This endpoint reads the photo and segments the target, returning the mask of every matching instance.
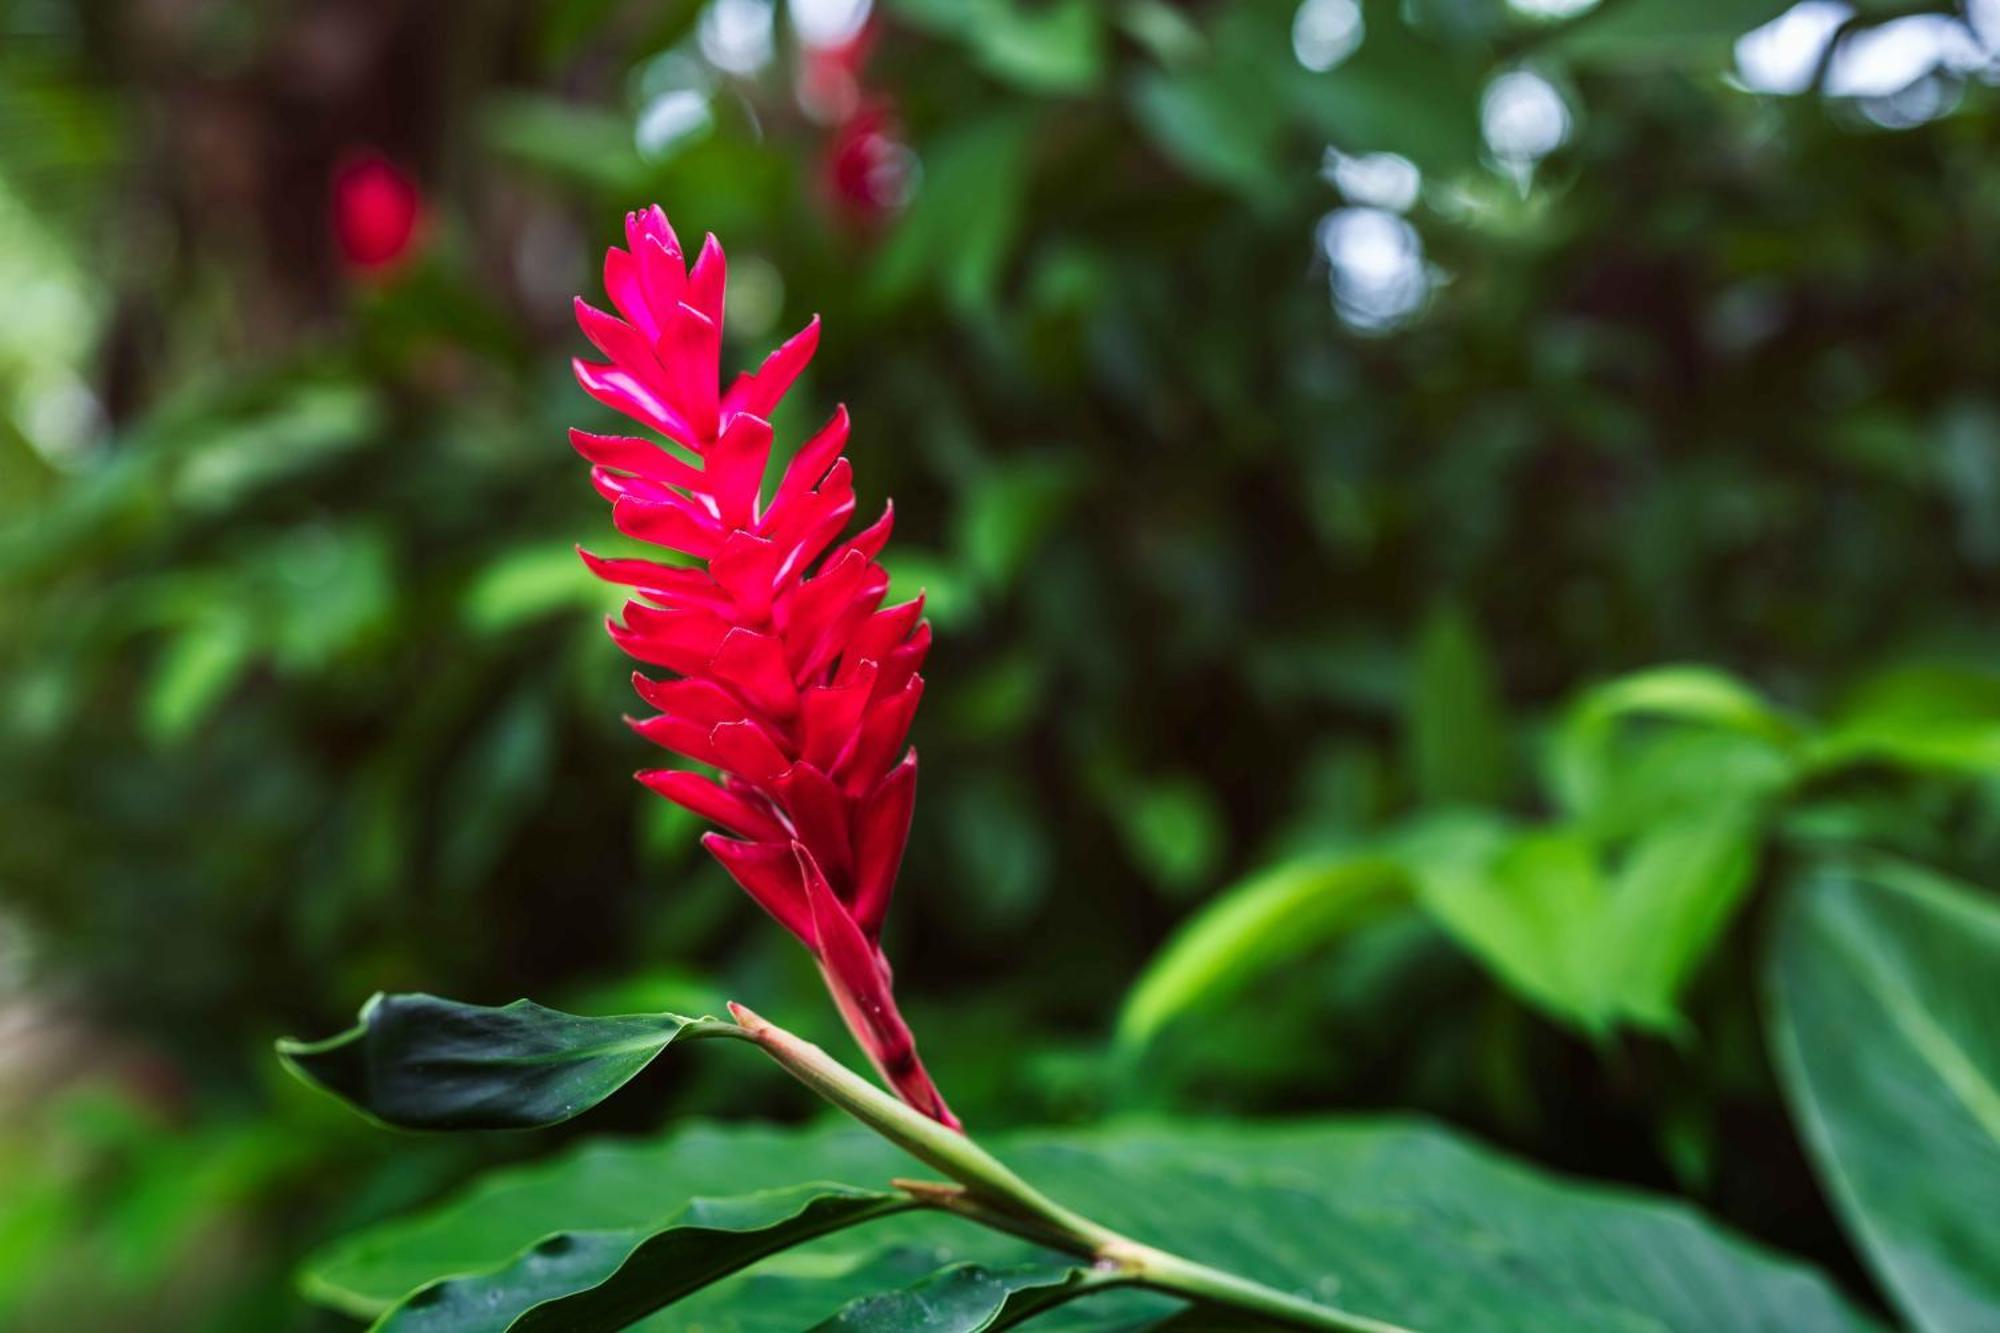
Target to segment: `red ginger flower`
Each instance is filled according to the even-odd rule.
[[[909,1104],[955,1129],[958,1124],[923,1067],[895,1003],[879,938],[909,829],[918,770],[915,750],[900,753],[924,686],[918,672],[931,640],[920,599],[883,608],[889,580],[876,558],[890,534],[893,511],[831,551],[855,510],[844,407],[798,449],[767,503],[761,491],[773,438],[769,415],[817,349],[818,318],[719,394],[726,260],[711,234],[690,269],[664,212],[658,206],[626,218],[627,249],[608,250],[603,282],[621,320],[577,299],[578,322],[609,363],[575,362],[577,381],[591,395],[667,440],[570,432],[621,533],[692,556],[699,568],[582,554],[598,576],[638,591],[609,632],[628,655],[676,674],[665,682],[635,673],[634,687],[659,714],[631,724],[643,737],[722,774],[719,782],[690,771],[663,769],[637,774],[648,787],[729,831],[704,835],[703,843],[753,899],[811,950],[846,1023],[883,1077]]]

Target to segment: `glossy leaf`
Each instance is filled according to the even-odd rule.
[[[810,1185],[728,1198],[695,1198],[662,1225],[647,1227],[558,1232],[542,1238],[500,1267],[475,1275],[448,1278],[423,1286],[383,1316],[374,1327],[382,1333],[524,1333],[618,1329],[768,1255],[909,1206],[904,1195],[829,1185]]]
[[[1828,1191],[1886,1288],[1913,1325],[1933,1333],[2000,1327],[2000,1227],[1995,1224],[2000,1182],[2000,910],[1988,896],[1903,867],[1873,864],[1820,871],[1796,883],[1787,900],[1769,968],[1772,1041],[1782,1079]]]
[[[1409,892],[1409,879],[1393,859],[1365,852],[1351,857],[1298,861],[1259,873],[1231,886],[1182,927],[1154,959],[1129,993],[1118,1022],[1118,1041],[1130,1050],[1144,1045],[1176,1016],[1224,998],[1236,986],[1348,931]]]
[[[427,1130],[520,1129],[556,1124],[582,1113],[614,1093],[664,1050],[702,1021],[669,1014],[590,1018],[566,1014],[522,999],[500,1008],[469,1005],[421,994],[376,995],[364,1007],[354,1028],[320,1042],[281,1041],[278,1050],[288,1068],[375,1119],[396,1127]]]
[[[843,1307],[838,1314],[816,1326],[816,1333],[978,1333],[1012,1327],[1067,1301],[1089,1294],[1105,1285],[1102,1276],[1085,1267],[1036,1264],[997,1269],[975,1264],[962,1264],[940,1270],[907,1289],[861,1298]]]
[[[1718,1229],[1683,1206],[1548,1176],[1426,1123],[1386,1119],[1268,1125],[1131,1123],[1096,1131],[998,1136],[990,1145],[1034,1183],[1116,1230],[1299,1294],[1412,1327],[1470,1333],[1542,1333],[1550,1328],[1831,1331],[1869,1328],[1820,1277]],[[913,1171],[911,1161],[862,1131],[843,1126],[803,1132],[692,1125],[657,1143],[588,1146],[544,1163],[499,1174],[427,1213],[383,1226],[336,1246],[308,1269],[308,1290],[350,1312],[380,1311],[430,1275],[494,1266],[546,1234],[552,1223],[592,1230],[688,1196],[816,1177],[875,1183]],[[931,1214],[904,1214],[817,1240],[766,1261],[675,1306],[655,1328],[701,1327],[719,1333],[806,1328],[880,1286],[886,1263],[904,1264],[919,1247],[933,1266],[966,1261],[992,1267],[1061,1262],[1023,1242]],[[1070,1308],[1099,1328],[1172,1315],[1175,1305],[1149,1293],[1097,1292]],[[1439,1281],[1439,1256],[1450,1256],[1450,1281]]]

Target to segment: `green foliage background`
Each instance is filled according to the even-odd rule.
[[[389,1142],[278,1080],[267,1039],[336,1029],[373,989],[699,1012],[738,994],[794,1029],[836,1039],[809,964],[694,849],[692,824],[624,778],[651,758],[621,726],[627,669],[597,624],[613,603],[570,554],[609,530],[561,433],[598,415],[568,379],[569,309],[625,209],[660,200],[685,232],[718,231],[733,261],[732,356],[747,361],[817,311],[827,338],[781,438],[848,402],[863,506],[896,497],[898,584],[929,589],[939,638],[918,730],[925,786],[891,933],[901,992],[941,1083],[980,1125],[1076,1123],[1119,1111],[1426,1110],[1548,1165],[1671,1191],[1869,1291],[1786,1115],[1757,1023],[1756,965],[1775,879],[1799,848],[1837,838],[1911,856],[1975,884],[2000,884],[2000,678],[1993,669],[2000,572],[1999,119],[1982,76],[1932,74],[1942,115],[1896,131],[1881,100],[1757,96],[1727,83],[1729,41],[1781,8],[1752,0],[1611,0],[1579,19],[1538,22],[1482,0],[1367,5],[1361,47],[1329,73],[1293,57],[1294,4],[890,3],[864,81],[896,104],[920,169],[908,207],[872,226],[842,218],[824,189],[828,136],[789,97],[790,28],[760,76],[708,75],[710,127],[669,151],[645,150],[634,123],[699,62],[694,5],[595,0],[65,6],[41,0],[0,16],[0,26],[0,811],[0,1281],[0,1323],[16,1327],[338,1327],[298,1304],[288,1272],[305,1248],[530,1145]],[[1144,1050],[1110,1040],[1126,991],[1178,922],[1243,874],[1354,848],[1465,806],[1614,843],[1636,832],[1547,773],[1585,686],[1676,661],[1727,670],[1789,727],[1891,719],[1900,738],[1795,778],[1798,801],[1658,1004],[1571,1024],[1550,961],[1604,947],[1568,908],[1512,943],[1399,897]],[[1342,323],[1315,227],[1346,200],[1320,173],[1325,147],[1402,153],[1424,173],[1412,219],[1436,273],[1422,310],[1387,332]],[[344,271],[327,230],[331,164],[359,143],[410,162],[428,201],[420,253],[386,280]],[[1537,70],[1568,104],[1570,138],[1528,175],[1495,162],[1480,140],[1481,91],[1513,68]],[[731,1061],[671,1097],[638,1088],[579,1132],[646,1131],[675,1111],[794,1116],[807,1109],[773,1072]],[[1690,784],[1766,796],[1743,745],[1678,733],[1634,819]]]

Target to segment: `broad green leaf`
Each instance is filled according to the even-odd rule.
[[[1901,866],[1875,863],[1821,870],[1792,886],[1768,967],[1772,1042],[1780,1074],[1822,1178],[1884,1286],[1910,1322],[1930,1333],[2000,1327],[2000,959],[2000,909],[1989,896]]]
[[[1128,1050],[1142,1047],[1176,1016],[1224,998],[1234,987],[1338,936],[1409,893],[1408,877],[1393,859],[1373,853],[1350,857],[1296,862],[1258,873],[1230,887],[1185,924],[1154,959],[1129,993],[1118,1021],[1118,1042]]]
[[[418,1289],[374,1324],[379,1333],[569,1333],[620,1329],[761,1258],[807,1241],[909,1207],[905,1195],[833,1185],[809,1185],[727,1198],[695,1198],[659,1226],[558,1232],[540,1239],[500,1267],[479,1274],[446,1278]]]
[[[1552,1177],[1422,1122],[1381,1119],[1265,1124],[1132,1122],[1079,1133],[995,1135],[988,1145],[1042,1189],[1120,1232],[1310,1298],[1413,1328],[1470,1333],[1544,1333],[1549,1330],[1829,1333],[1870,1328],[1821,1277],[1724,1232],[1682,1205]],[[309,1266],[308,1290],[350,1312],[381,1311],[428,1277],[498,1265],[560,1225],[584,1230],[642,1222],[679,1198],[806,1179],[880,1182],[913,1171],[910,1160],[865,1132],[843,1125],[804,1131],[690,1125],[659,1142],[588,1145],[538,1165],[506,1171],[419,1217],[386,1224],[343,1243]],[[832,1316],[853,1297],[883,1291],[884,1264],[904,1264],[919,1247],[930,1264],[886,1285],[900,1287],[942,1264],[971,1261],[991,1268],[1066,1261],[953,1218],[906,1213],[808,1243],[710,1287],[643,1328],[702,1328],[717,1333],[805,1328]],[[1137,1317],[1170,1315],[1173,1304],[1141,1293],[1104,1292],[1070,1307],[1097,1327],[1132,1327]]]
[[[1418,641],[1406,723],[1407,746],[1418,793],[1429,804],[1488,803],[1503,795],[1507,764],[1504,723],[1488,655],[1473,624],[1458,609],[1442,604],[1429,616]]]
[[[975,1264],[960,1264],[942,1270],[904,1290],[859,1298],[817,1326],[817,1333],[975,1333],[1008,1328],[1107,1285],[1107,1279],[1087,1268],[1038,1264],[995,1269]]]
[[[354,1028],[319,1042],[281,1041],[278,1052],[290,1069],[376,1119],[401,1128],[443,1130],[532,1128],[566,1121],[609,1097],[691,1027],[700,1036],[702,1021],[669,1014],[589,1018],[562,1013],[522,999],[500,1008],[468,1005],[421,994],[376,995],[364,1007]]]
[[[1639,717],[1722,730],[1752,737],[1782,751],[1796,743],[1799,729],[1753,690],[1727,674],[1706,667],[1674,665],[1653,668],[1621,677],[1586,691],[1569,710],[1551,744],[1550,775],[1556,794],[1571,813],[1588,815],[1605,801],[1618,755],[1614,747],[1620,725]]]

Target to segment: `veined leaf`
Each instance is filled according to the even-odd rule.
[[[1232,886],[1184,925],[1147,968],[1129,994],[1118,1021],[1118,1041],[1128,1049],[1140,1048],[1176,1016],[1219,999],[1243,982],[1345,932],[1409,892],[1409,880],[1395,860],[1373,853],[1346,858],[1295,862],[1262,872]]]
[[[726,1033],[729,1025],[668,1014],[591,1018],[565,1014],[522,999],[498,1008],[463,1004],[423,994],[376,995],[363,1008],[354,1028],[319,1042],[280,1041],[279,1055],[294,1072],[389,1126],[424,1130],[521,1129],[555,1124],[582,1113],[614,1093],[678,1038]]]
[[[821,1184],[726,1198],[696,1198],[658,1227],[559,1232],[541,1239],[501,1267],[476,1275],[448,1278],[423,1286],[385,1314],[373,1327],[381,1333],[583,1333],[621,1329],[691,1293],[770,1254],[911,1206],[904,1195]]]
[[[1821,1278],[1723,1231],[1684,1206],[1550,1176],[1420,1121],[1359,1119],[1256,1125],[1225,1122],[1121,1124],[1093,1131],[998,1136],[988,1144],[1037,1186],[1119,1232],[1315,1300],[1410,1327],[1468,1333],[1545,1333],[1552,1330],[1850,1333],[1871,1327]],[[414,1273],[462,1272],[501,1263],[557,1225],[589,1226],[696,1194],[808,1178],[880,1181],[912,1171],[910,1158],[848,1125],[804,1131],[694,1124],[656,1143],[594,1144],[531,1167],[512,1169],[415,1219],[389,1223],[341,1245],[307,1271],[309,1290],[350,1310],[383,1309],[409,1291]],[[852,1298],[908,1284],[925,1268],[885,1283],[884,1259],[927,1256],[929,1268],[969,1261],[993,1269],[1070,1261],[953,1218],[910,1212],[811,1241],[700,1291],[640,1329],[703,1329],[711,1333],[785,1333],[833,1317]],[[1070,1308],[1093,1328],[1134,1326],[1174,1314],[1175,1304],[1149,1292],[1095,1291]],[[1450,1281],[1438,1280],[1440,1255],[1448,1260]]]
[[[1805,878],[1791,889],[1770,961],[1771,1035],[1780,1073],[1822,1178],[1887,1290],[1912,1324],[1931,1333],[2000,1327],[2000,932],[2000,911],[1989,897],[1899,865],[1872,863],[1864,867],[1830,868]]]
[[[979,1333],[1011,1327],[1066,1302],[1102,1289],[1112,1280],[1088,1268],[1036,1264],[997,1269],[975,1264],[960,1264],[942,1270],[903,1290],[859,1298],[841,1309],[840,1313],[816,1326],[815,1333]]]

